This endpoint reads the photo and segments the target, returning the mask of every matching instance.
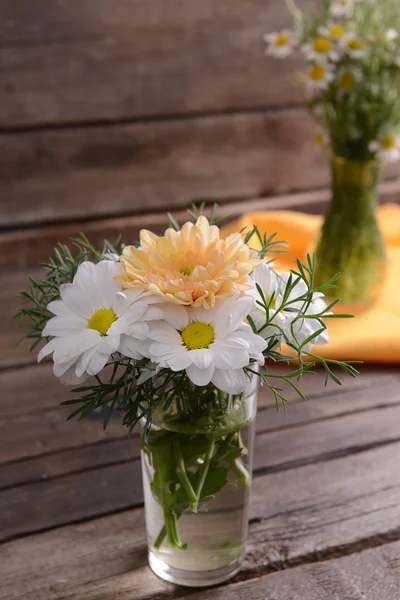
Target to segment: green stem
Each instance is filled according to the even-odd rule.
[[[160,531],[154,543],[154,549],[159,550],[164,540],[167,535],[167,529],[165,525],[164,525]],[[184,511],[182,510],[177,510],[174,512],[175,522],[175,528],[177,522],[182,515]],[[184,549],[188,546],[186,544],[182,544],[184,545],[181,545],[180,549]],[[179,539],[179,534],[178,537]]]
[[[238,480],[239,485],[245,487],[249,487],[251,482],[251,478],[246,468],[242,462],[240,457],[234,460],[230,463],[235,474]]]
[[[181,549],[185,549],[186,545],[182,544],[179,535],[177,528],[177,516],[172,507],[170,503],[170,496],[171,496],[168,483],[164,482],[162,489],[162,502],[165,524],[165,529],[169,544],[172,548]],[[160,537],[160,533],[157,539],[157,541]],[[162,542],[161,539],[160,546]]]
[[[174,441],[173,446],[176,463],[176,473],[180,482],[185,490],[186,493],[191,503],[196,503],[197,499],[197,496],[188,478],[187,473],[186,466],[183,458],[182,451],[180,445],[178,441]]]
[[[166,529],[165,524],[160,531],[160,532],[154,543],[154,549],[159,550],[167,534],[167,533]]]
[[[192,511],[196,513],[198,509],[198,504],[200,501],[202,491],[209,469],[212,457],[214,453],[215,447],[215,442],[213,439],[210,443],[202,465],[198,470],[197,477],[197,483],[195,492],[196,496],[196,500],[192,507]]]

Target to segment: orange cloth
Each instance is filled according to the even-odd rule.
[[[330,338],[328,345],[316,347],[318,354],[326,358],[392,363],[400,362],[400,207],[393,204],[385,204],[378,209],[378,220],[387,248],[387,269],[385,281],[378,299],[371,307],[359,313],[352,319],[332,319],[327,321]],[[278,256],[275,262],[275,268],[281,271],[295,268],[294,260],[298,258],[304,261],[311,242],[315,238],[322,221],[322,217],[289,211],[271,211],[246,214],[223,229],[222,234],[225,238],[227,234],[244,229],[249,230],[256,224],[261,232],[277,233],[276,240],[286,240],[289,244],[289,252]]]

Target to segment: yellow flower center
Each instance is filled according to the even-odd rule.
[[[278,46],[283,46],[289,43],[290,39],[289,35],[285,34],[279,34],[276,39],[275,41],[275,45]]]
[[[113,323],[117,320],[117,316],[112,309],[100,309],[94,313],[88,322],[88,328],[98,331],[102,336],[106,336],[109,329]]]
[[[360,41],[360,40],[353,38],[354,39],[350,39],[347,43],[348,48],[349,48],[352,50],[358,50],[362,49],[362,44]]]
[[[324,146],[325,137],[323,132],[321,131],[317,131],[314,135],[314,139],[317,144],[322,146],[323,144]]]
[[[188,350],[194,350],[208,348],[213,342],[215,338],[214,328],[210,324],[202,323],[191,323],[180,333],[184,344]]]
[[[354,86],[355,82],[355,78],[353,74],[351,73],[346,73],[342,74],[339,80],[339,87],[340,87],[344,89],[350,89]]]
[[[381,140],[381,145],[384,150],[390,150],[396,148],[397,144],[397,140],[396,140],[395,136],[389,135],[385,137]]]
[[[329,33],[333,36],[337,38],[338,38],[342,37],[345,33],[345,30],[343,26],[339,25],[333,25],[328,28]]]
[[[316,81],[320,81],[324,79],[326,74],[326,72],[325,68],[320,65],[315,65],[311,68],[310,72],[310,76],[311,80]]]
[[[328,39],[322,37],[316,38],[313,43],[313,47],[314,51],[323,54],[325,54],[329,52],[331,48],[331,43]]]
[[[180,269],[180,273],[184,276],[190,276],[192,273],[193,272],[193,268],[189,267],[183,267]]]

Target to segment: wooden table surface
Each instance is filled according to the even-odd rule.
[[[24,365],[0,371],[1,410],[0,439],[0,598],[4,600],[163,600],[188,597],[214,600],[400,600],[400,376],[398,367],[363,366],[359,379],[345,378],[342,387],[331,385],[324,389],[322,373],[304,380],[303,388],[308,396],[307,402],[291,398],[288,415],[277,411],[266,391],[260,392],[254,475],[247,554],[243,569],[231,583],[212,589],[199,591],[175,586],[158,579],[147,567],[145,531],[138,436],[129,439],[116,417],[105,433],[97,417],[78,423],[64,421],[68,411],[57,404],[69,394],[53,377],[48,365]]]

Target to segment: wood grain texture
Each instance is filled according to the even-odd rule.
[[[89,469],[63,477],[25,484],[15,489],[11,488],[0,492],[0,539],[4,540],[10,537],[53,527],[139,505],[143,502],[142,489],[140,484],[139,441],[135,436],[130,442],[134,447],[130,449],[127,443],[119,447],[120,464]],[[360,452],[370,447],[389,444],[400,439],[398,424],[400,417],[400,404],[354,414],[298,425],[295,431],[290,428],[262,432],[263,422],[268,423],[268,412],[261,412],[257,423],[259,432],[256,438],[254,469],[256,480],[260,479],[273,472],[290,469],[309,463],[317,463],[354,452]],[[86,420],[87,427],[96,435],[99,424]],[[131,485],[133,470],[135,486]],[[82,444],[82,439],[74,442]],[[3,441],[6,447],[9,440]]]
[[[104,239],[114,240],[120,233],[127,244],[139,239],[139,231],[144,228],[150,229],[158,234],[162,234],[166,228],[167,218],[167,206],[159,213],[149,213],[138,215],[49,225],[0,233],[0,268],[3,274],[17,270],[28,269],[36,270],[39,263],[47,260],[58,242],[65,243],[72,237],[76,237],[80,231],[84,232],[94,244],[101,247]],[[236,202],[224,201],[218,208],[218,215],[227,221],[247,212],[255,212],[265,210],[289,210],[300,211],[312,214],[323,214],[330,199],[330,191],[326,189],[318,190],[286,195],[256,198]],[[400,203],[400,181],[384,181],[380,187],[380,199],[382,203],[391,202]],[[181,224],[186,221],[189,214],[184,210],[179,209],[173,212],[175,217]],[[204,214],[209,215],[211,209],[206,209]],[[23,282],[21,277],[20,287]]]
[[[14,134],[1,134],[0,183],[3,198],[0,208],[0,221],[5,227],[62,220],[115,216],[184,207],[201,199],[217,200],[238,199],[296,191],[325,186],[328,181],[328,166],[312,137],[313,125],[304,109],[216,116],[98,127],[36,131]]]
[[[314,558],[332,555],[336,552],[359,548],[364,545],[381,543],[400,536],[399,519],[400,481],[397,466],[400,444],[394,444],[383,448],[371,450],[352,456],[256,478],[254,484],[249,537],[249,551],[243,573],[247,577],[256,576],[270,570]],[[52,600],[70,598],[92,600],[170,598],[176,595],[175,588],[151,575],[147,569],[143,510],[136,509],[18,540],[3,545],[0,572],[4,599],[33,600]],[[289,597],[277,595],[275,600],[288,600]],[[372,600],[360,595],[356,600]],[[220,588],[225,593],[230,587]],[[392,586],[396,580],[389,579]]]
[[[23,422],[32,429],[23,444],[13,441],[21,432],[21,419],[7,418],[2,428],[6,431],[5,441],[0,448],[0,489],[41,481],[132,460],[139,456],[138,438],[129,439],[125,429],[119,427],[119,418],[113,419],[105,437],[101,427],[101,420],[93,419],[91,428],[81,433],[70,423],[60,423],[57,419],[57,427],[49,426],[50,420],[47,410],[42,416],[45,426],[39,421],[39,427],[35,429],[32,417],[39,413],[25,415]],[[291,389],[285,390],[289,403],[287,415],[277,411],[270,394],[265,390],[261,390],[258,403],[259,409],[256,426],[258,435],[274,432],[274,437],[260,437],[260,446],[264,446],[277,438],[276,433],[282,429],[296,427],[300,425],[346,415],[375,408],[383,408],[400,403],[398,391],[399,377],[368,368],[361,381],[345,378],[343,388],[332,387],[324,390],[321,385],[322,375],[311,385],[311,379],[302,381],[302,388],[308,399],[307,402],[297,400]],[[61,419],[65,416],[64,409],[60,409]],[[278,467],[269,464],[270,471]],[[365,422],[360,424],[360,428],[365,427]],[[326,453],[322,452],[322,458],[326,458]],[[281,468],[292,465],[290,462]]]
[[[267,58],[264,53],[263,34],[289,24],[287,8],[278,0],[266,3],[261,0],[226,0],[216,3],[211,0],[169,0],[168,5],[162,0],[116,0],[110,12],[108,0],[84,0],[78,3],[54,2],[35,0],[35,9],[23,0],[3,0],[0,6],[0,57],[2,109],[0,116],[0,127],[9,127],[55,123],[122,119],[210,111],[218,111],[301,103],[301,95],[292,75],[290,62]]]
[[[112,418],[105,433],[102,428],[102,417],[93,417],[80,423],[65,421],[71,409],[57,405],[61,401],[72,397],[68,387],[63,386],[52,374],[50,364],[0,373],[0,385],[3,392],[0,402],[0,464],[44,455],[49,459],[49,454],[98,443],[127,438],[126,429],[120,425],[121,418],[117,416]],[[387,407],[400,401],[398,386],[400,379],[390,368],[380,370],[366,366],[362,375],[355,379],[341,374],[343,385],[339,387],[331,382],[326,389],[323,384],[325,376],[320,368],[317,376],[303,378],[300,385],[304,394],[309,400],[303,402],[289,386],[281,386],[289,403],[289,413],[285,415],[283,410],[277,411],[272,395],[266,388],[261,388],[259,395],[257,427],[259,432],[267,432],[304,423],[383,406]],[[282,374],[288,369],[275,367],[271,370],[274,374]],[[28,381],[32,384],[28,391],[27,386]]]
[[[400,596],[400,542],[395,542],[379,548],[368,550],[362,553],[316,564],[307,565],[262,577],[256,580],[241,582],[225,587],[203,591],[182,597],[193,600],[259,600],[263,599],[274,600],[381,600],[397,600]],[[121,595],[121,600],[128,596]]]

